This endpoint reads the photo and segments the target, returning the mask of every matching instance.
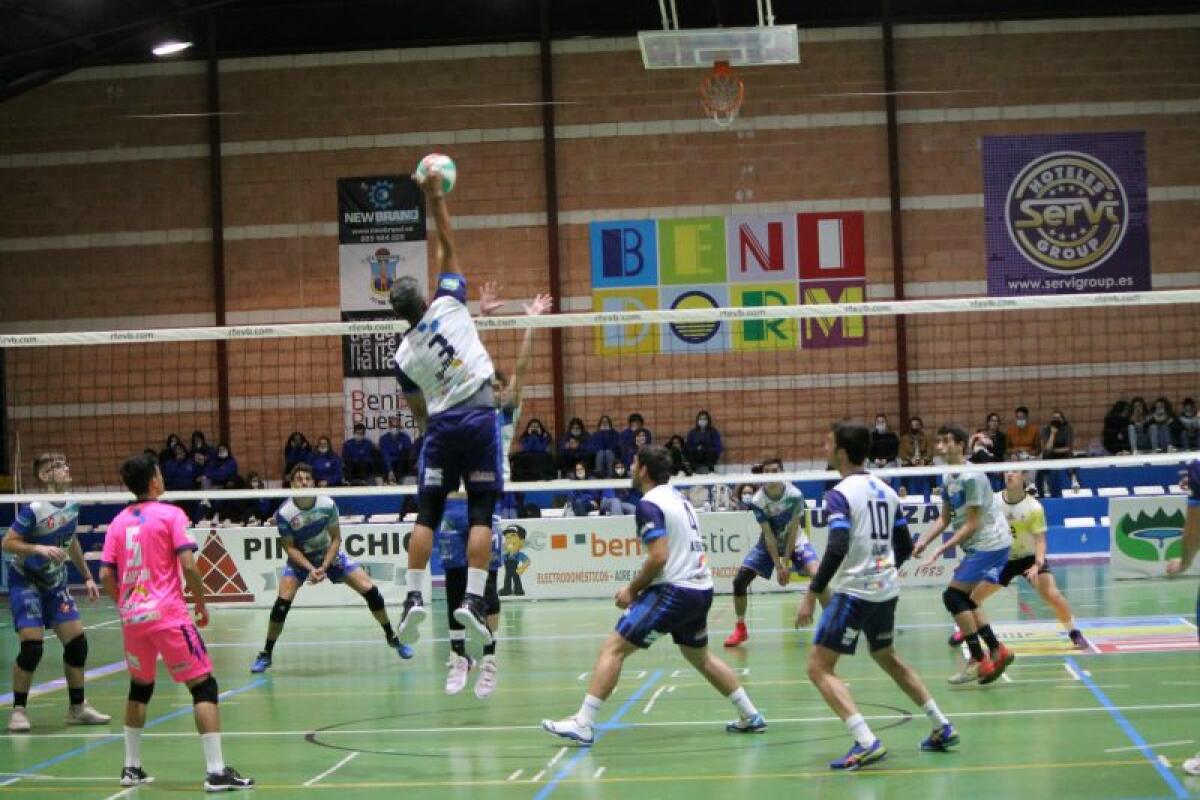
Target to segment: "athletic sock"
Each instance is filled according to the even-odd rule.
[[[276,640],[268,638],[265,642],[264,647],[264,651],[268,656],[272,655],[276,642]]]
[[[489,656],[494,656],[496,652],[496,644],[497,642],[495,633],[493,631],[492,637],[492,641],[483,647],[483,654]]]
[[[450,645],[453,652],[459,656],[466,657],[466,652],[465,648],[466,642],[466,633],[465,629],[451,629],[449,632]]]
[[[948,719],[940,710],[935,700],[932,698],[922,706],[922,710],[933,724],[938,727],[948,724]]]
[[[69,699],[70,705],[75,706],[81,705],[84,701],[85,697],[85,692],[84,687],[74,688],[68,687]]]
[[[210,774],[221,774],[226,769],[222,753],[220,733],[210,733],[200,735],[206,763],[206,771]]]
[[[978,633],[966,634],[964,638],[972,659],[976,661],[982,661],[984,656]]]
[[[406,576],[406,585],[408,593],[420,593],[425,582],[426,569],[420,569],[408,568]]]
[[[390,621],[381,623],[381,626],[385,635],[386,641],[390,644],[396,639],[395,634]]]
[[[730,700],[737,709],[741,718],[748,719],[758,714],[758,710],[751,701],[743,686],[739,688],[726,697]]]
[[[592,725],[598,712],[604,701],[587,693],[580,708],[576,715],[577,720],[586,725]]]
[[[856,713],[845,720],[846,727],[859,745],[864,748],[868,748],[877,740],[865,721],[861,714]]]
[[[29,691],[23,692],[14,692],[13,695],[14,696],[13,703],[14,708],[18,707],[23,708],[27,706],[28,701]]]
[[[125,726],[124,731],[125,757],[124,767],[136,768],[141,766],[140,746],[141,742],[142,728],[136,728]]]
[[[994,655],[1000,649],[1000,643],[992,630],[990,624],[986,624],[979,628],[978,634],[988,648],[990,654]]]
[[[487,570],[469,567],[467,571],[467,586],[466,590],[467,594],[475,595],[481,597],[485,593],[488,574]]]

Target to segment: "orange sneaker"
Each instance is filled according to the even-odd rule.
[[[724,643],[724,647],[735,647],[743,643],[748,640],[748,633],[744,622],[737,622],[733,631],[727,638]]]
[[[998,680],[1007,668],[1015,659],[1015,655],[1002,643],[994,658],[987,658],[981,664],[979,671],[979,683],[985,685]]]

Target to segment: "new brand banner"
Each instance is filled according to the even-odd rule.
[[[426,219],[423,196],[414,182],[406,175],[338,179],[340,305],[343,321],[391,318],[389,295],[394,280],[405,275],[418,279],[423,293],[428,290]],[[344,427],[347,438],[356,423],[366,424],[369,438],[375,440],[388,429],[391,417],[400,417],[403,428],[415,425],[398,391],[391,362],[398,345],[398,335],[367,335],[343,337],[344,394],[345,400]]]
[[[1110,565],[1112,577],[1116,579],[1139,579],[1164,577],[1166,561],[1180,557],[1182,550],[1182,534],[1186,519],[1186,497],[1178,495],[1168,495],[1158,497],[1112,498],[1109,503],[1110,533]],[[1194,565],[1188,574],[1200,574],[1200,565]]]
[[[988,291],[993,296],[1145,291],[1151,290],[1145,138],[1143,132],[1116,132],[1112,133],[1021,136],[987,136],[982,140]]]

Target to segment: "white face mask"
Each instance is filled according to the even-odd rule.
[[[702,428],[706,428],[709,424],[709,420],[701,418],[697,422],[698,427]]]
[[[746,504],[748,504],[752,501],[753,497],[753,493],[743,493],[741,497],[741,501]]]
[[[882,433],[886,432],[887,427],[885,423],[876,423],[875,428],[876,432],[883,434]]]
[[[1027,425],[1027,419],[1017,419],[1016,424],[1018,428],[1025,428]]]

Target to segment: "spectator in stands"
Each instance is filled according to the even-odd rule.
[[[636,433],[633,439],[633,444],[628,450],[623,453],[622,460],[628,470],[631,465],[633,460],[638,450],[650,444],[650,433],[646,428],[641,428]]]
[[[565,477],[570,476],[574,473],[577,464],[582,464],[586,467],[590,467],[591,458],[588,449],[588,435],[581,418],[576,417],[569,420],[567,432],[560,440],[558,447],[558,457],[557,466],[559,473]]]
[[[969,456],[968,461],[975,464],[996,463],[1004,460],[996,454],[995,443],[987,429],[981,429],[973,434],[969,440],[968,447]],[[994,491],[1002,491],[1004,484],[1003,473],[992,472],[986,474]]]
[[[1105,416],[1102,429],[1102,444],[1106,452],[1113,455],[1121,455],[1131,453],[1130,432],[1130,403],[1124,400],[1117,400]]]
[[[712,423],[711,416],[706,410],[700,410],[696,417],[694,427],[687,433],[685,452],[693,470],[699,474],[707,474],[713,472],[723,450],[720,433]]]
[[[599,493],[595,490],[581,487],[569,493],[567,502],[563,509],[564,516],[588,516],[591,512],[599,510]],[[571,476],[575,480],[583,481],[589,478],[586,466],[581,462],[575,462]]]
[[[1073,432],[1070,424],[1061,411],[1056,409],[1052,413],[1050,422],[1041,429],[1040,444],[1040,457],[1045,460],[1072,458],[1073,452]],[[1036,477],[1036,483],[1041,497],[1062,497],[1062,470],[1038,470]]]
[[[875,418],[874,429],[871,434],[868,457],[875,468],[897,467],[898,463],[900,443],[899,437],[889,428],[888,420],[885,414],[880,413]]]
[[[385,481],[389,484],[399,484],[408,472],[412,459],[413,445],[411,439],[401,428],[401,420],[399,416],[394,416],[389,419],[390,430],[380,438],[379,449]]]
[[[266,524],[271,522],[275,513],[282,502],[282,497],[261,497],[253,501],[254,505],[250,521]],[[258,473],[252,471],[246,476],[247,488],[254,490],[262,490],[266,488],[264,481]]]
[[[992,449],[996,462],[1004,462],[1008,456],[1008,442],[1006,434],[1001,429],[1001,419],[999,413],[991,412],[986,417],[984,430],[992,441]],[[1001,488],[1003,488],[1003,478],[1001,474]]]
[[[601,497],[601,513],[607,515],[632,515],[635,511],[636,505],[643,495],[631,487],[603,490]],[[623,462],[615,461],[613,468],[613,479],[628,480],[628,472]]]
[[[162,464],[161,469],[165,487],[167,491],[191,491],[194,487],[194,469],[193,462],[182,442],[177,440],[173,452],[172,458]]]
[[[306,437],[300,431],[294,431],[289,437],[285,446],[284,455],[285,460],[283,474],[285,478],[290,474],[293,467],[299,463],[308,463],[312,455],[312,448]]]
[[[750,510],[750,504],[758,488],[754,484],[744,483],[736,487],[734,491],[734,495],[737,500],[741,510]]]
[[[191,434],[191,452],[203,451],[206,460],[211,460],[215,455],[216,448],[207,444],[205,435],[202,431],[196,430]]]
[[[210,486],[219,487],[224,487],[227,482],[238,476],[238,464],[226,443],[222,442],[217,445],[215,456],[206,464],[205,475]]]
[[[675,435],[668,441],[667,449],[671,456],[672,460],[672,475],[693,475],[692,466],[687,451],[685,442],[682,437]]]
[[[595,471],[599,477],[604,478],[611,476],[620,451],[620,436],[614,429],[611,417],[603,414],[599,419],[596,429],[589,438],[588,449],[594,454],[595,462]]]
[[[357,422],[352,429],[352,437],[344,441],[342,452],[344,479],[347,484],[361,486],[371,484],[375,476],[379,455],[374,443],[367,438],[365,425]]]
[[[1170,402],[1164,397],[1155,398],[1151,415],[1147,421],[1146,426],[1150,449],[1155,452],[1164,452],[1175,449],[1180,437],[1181,426],[1175,415]]]
[[[157,457],[160,463],[160,467],[170,461],[174,459],[175,449],[177,444],[181,444],[181,440],[176,434],[172,433],[166,439],[164,450],[157,452]]]
[[[253,518],[256,507],[256,501],[252,498],[232,499],[218,500],[213,503],[213,515],[214,519],[227,521],[236,525],[246,525]],[[247,481],[235,474],[222,484],[218,484],[223,490],[243,490],[249,488]]]
[[[1148,418],[1146,401],[1142,397],[1138,396],[1131,399],[1129,417],[1129,430],[1128,437],[1133,454],[1150,451],[1150,444],[1147,426]]]
[[[540,419],[534,417],[528,423],[525,431],[518,440],[518,449],[511,458],[513,480],[544,480],[555,476],[554,461],[551,451],[551,439]]]
[[[1014,416],[1014,424],[1009,426],[1006,433],[1008,456],[1009,460],[1027,460],[1036,458],[1041,450],[1041,443],[1038,437],[1038,430],[1029,424],[1029,409],[1024,406],[1020,406],[1015,409]]]
[[[651,431],[645,427],[645,423],[641,413],[630,413],[627,421],[629,426],[620,433],[619,439],[621,450],[620,454],[628,467],[631,457],[625,458],[633,450],[635,436],[640,429],[646,431],[648,442],[652,443],[653,439]]]
[[[1179,417],[1180,427],[1180,448],[1186,450],[1200,450],[1200,419],[1197,415],[1196,402],[1192,397],[1183,398],[1181,406],[1181,413]]]
[[[190,490],[197,491],[205,489],[210,485],[207,478],[208,458],[207,454],[204,449],[199,450],[193,449],[190,454],[192,465],[192,483]]]
[[[918,416],[911,416],[909,430],[901,436],[898,454],[901,466],[929,466],[934,455],[932,444],[923,427],[923,420]],[[901,490],[904,493],[915,492],[921,494],[927,494],[932,483],[928,475],[903,478]]]
[[[336,487],[343,485],[343,468],[342,461],[333,450],[329,436],[320,436],[316,448],[310,462],[316,482],[317,487]]]

